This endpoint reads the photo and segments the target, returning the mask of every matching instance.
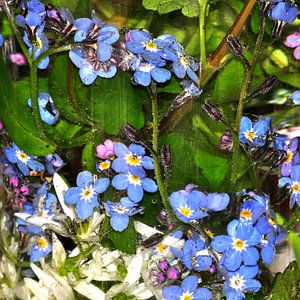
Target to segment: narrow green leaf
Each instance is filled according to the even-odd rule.
[[[111,231],[109,236],[113,243],[115,247],[123,252],[130,254],[135,254],[136,252],[137,241],[136,237],[136,233],[133,222],[131,219],[128,226],[123,232],[118,232],[113,230]]]
[[[96,169],[96,164],[95,149],[95,145],[93,142],[89,142],[89,143],[85,145],[82,151],[82,165],[84,169],[89,171],[93,173],[95,173]]]

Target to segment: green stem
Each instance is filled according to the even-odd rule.
[[[253,54],[251,59],[250,66],[245,66],[246,68],[245,77],[241,87],[235,121],[235,128],[239,133],[240,123],[245,105],[247,101],[247,96],[250,83],[254,68],[259,54],[261,49],[264,35],[265,27],[265,20],[264,16],[261,16],[261,22],[260,31],[256,43]],[[231,191],[234,192],[236,187],[237,178],[239,171],[239,165],[241,161],[240,152],[239,142],[239,138],[237,136],[234,140],[233,148],[232,163],[231,176],[230,180],[231,186]]]
[[[162,202],[170,218],[174,221],[176,220],[174,216],[173,212],[168,200],[168,195],[166,187],[164,183],[163,177],[161,172],[161,168],[158,156],[159,148],[159,126],[158,107],[157,98],[156,87],[153,83],[150,89],[150,91],[152,107],[153,125],[152,141],[153,153],[152,152],[154,163],[154,169],[159,191],[161,196]]]
[[[0,0],[0,7],[1,5],[5,13],[6,14],[13,31],[20,46],[22,51],[29,63],[30,65],[32,61],[32,58],[29,53],[26,46],[23,41],[23,39],[17,27],[15,22],[14,17],[11,13],[9,7],[6,0]]]
[[[203,69],[206,69],[207,65],[207,61],[206,44],[206,32],[205,28],[206,18],[207,8],[208,0],[198,0],[199,10],[199,31],[200,51],[200,61]],[[200,76],[201,78],[201,74],[200,72]]]

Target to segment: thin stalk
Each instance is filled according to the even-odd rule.
[[[207,8],[208,1],[206,0],[198,0],[199,10],[199,31],[200,51],[200,59],[201,65],[203,69],[206,69],[207,65],[207,61],[206,44],[206,28],[205,28]],[[200,72],[201,72],[201,68],[200,67]],[[200,79],[201,77],[201,73],[200,74]]]
[[[153,131],[152,136],[152,145],[153,149],[152,153],[154,162],[154,167],[155,175],[159,191],[161,196],[162,202],[169,216],[173,220],[175,220],[175,218],[171,207],[168,200],[168,195],[166,187],[164,183],[163,177],[161,172],[161,168],[158,156],[159,150],[159,127],[158,106],[157,99],[156,86],[152,85],[150,89],[152,108],[153,125],[152,127]]]
[[[244,108],[246,103],[248,91],[250,84],[254,68],[259,54],[261,50],[264,35],[265,27],[265,20],[264,16],[261,16],[261,20],[260,31],[256,43],[252,57],[250,62],[250,66],[246,65],[245,77],[240,90],[239,101],[236,114],[235,121],[235,128],[239,133],[240,123]],[[237,176],[239,171],[239,166],[241,159],[240,154],[239,143],[239,139],[237,136],[234,140],[233,148],[232,163],[231,176],[230,180],[231,184],[231,191],[234,192],[237,180]]]
[[[15,22],[14,17],[11,13],[9,7],[6,0],[0,0],[0,7],[1,5],[5,13],[6,14],[13,31],[20,46],[22,50],[22,51],[29,63],[30,65],[32,62],[32,58],[29,53],[21,35],[17,27]]]

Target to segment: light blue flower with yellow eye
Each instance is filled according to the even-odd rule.
[[[28,176],[29,174],[29,169],[36,171],[43,171],[44,169],[44,165],[37,161],[31,156],[27,154],[23,151],[15,144],[13,143],[11,147],[4,147],[4,152],[9,162],[17,164],[18,167],[21,172],[24,176]]]
[[[89,171],[83,171],[78,174],[76,182],[77,182],[77,187],[72,187],[68,189],[64,196],[64,199],[67,204],[76,205],[76,210],[78,215],[80,219],[84,220],[91,216],[93,212],[94,207],[98,207],[99,205],[98,199],[98,195],[106,191],[109,185],[109,178],[101,178],[97,180],[94,180],[94,176]]]
[[[103,202],[106,212],[110,217],[110,223],[113,229],[120,232],[124,231],[128,226],[129,222],[129,216],[132,216],[140,212],[144,209],[144,207],[140,207],[138,208],[136,203],[132,202],[129,198],[125,197],[121,198],[120,202],[113,202],[109,201]]]
[[[51,96],[48,93],[44,92],[39,92],[38,97],[38,103],[39,111],[42,121],[50,125],[52,125],[56,123],[59,117],[59,112],[56,108]],[[31,99],[32,98],[28,99],[28,106],[32,108],[32,101]]]
[[[30,253],[30,262],[36,262],[40,260],[43,257],[47,256],[52,250],[52,246],[44,236],[41,236],[37,238],[36,242],[32,247]]]

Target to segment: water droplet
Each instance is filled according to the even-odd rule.
[[[152,201],[152,204],[156,204],[157,203],[157,199],[152,199],[151,203]]]

